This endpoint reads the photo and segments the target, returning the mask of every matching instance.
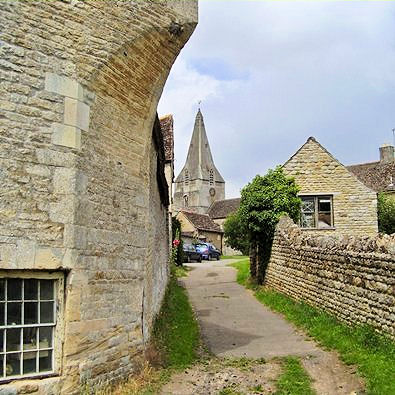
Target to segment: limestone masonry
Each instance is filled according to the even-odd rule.
[[[173,62],[195,28],[197,21],[197,1],[191,0],[84,0],[44,1],[2,0],[0,11],[0,182],[0,333],[6,333],[7,350],[0,349],[0,359],[6,358],[6,365],[0,364],[0,382],[7,393],[78,394],[85,383],[90,387],[124,378],[134,371],[148,339],[153,318],[159,308],[168,279],[168,210],[160,180],[161,151],[152,137],[158,100]],[[5,304],[9,307],[5,322],[1,310]],[[46,331],[33,325],[44,321]],[[24,313],[18,310],[21,297],[24,304]],[[13,336],[23,332],[21,343]],[[47,306],[55,306],[56,310],[45,310]],[[46,287],[53,293],[45,295]]]
[[[277,227],[271,257],[266,276],[265,284],[297,300],[301,300],[335,315],[340,319],[350,324],[369,324],[383,333],[395,338],[395,235],[380,235],[373,237],[362,237],[344,236],[337,238],[325,235],[321,236],[313,235],[302,231],[287,217],[283,217]]]
[[[323,233],[341,235],[347,234],[354,235],[374,235],[378,232],[377,209],[377,194],[365,185],[312,137],[310,137],[304,145],[282,166],[286,174],[295,178],[296,183],[301,189],[298,195],[311,201],[313,215],[317,215],[315,225],[305,227],[303,231],[319,235]],[[323,200],[322,209],[318,203],[319,199]],[[314,209],[314,200],[316,204]]]

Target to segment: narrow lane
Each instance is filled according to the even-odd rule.
[[[233,260],[225,260],[216,262],[191,263],[187,265],[192,268],[187,277],[180,279],[187,290],[201,327],[203,341],[212,353],[219,357],[233,357],[264,358],[268,360],[275,357],[300,356],[304,367],[313,379],[313,387],[318,395],[331,395],[360,394],[364,393],[364,386],[362,381],[355,373],[355,367],[343,365],[336,353],[322,350],[314,341],[310,340],[279,314],[272,311],[256,300],[252,293],[236,283],[237,270],[228,266]]]
[[[312,341],[306,340],[304,336],[297,332],[294,327],[278,314],[273,312],[256,300],[252,293],[236,283],[236,270],[228,265],[232,260],[216,261],[187,264],[193,268],[188,277],[182,279],[198,317],[201,327],[203,339],[211,352],[218,356],[235,357],[268,358],[292,355],[302,356],[317,355],[320,351]]]

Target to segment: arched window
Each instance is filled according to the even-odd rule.
[[[184,178],[185,184],[185,185],[189,185],[189,174],[188,170],[185,170]]]
[[[214,174],[213,169],[210,169],[209,174],[209,183],[210,185],[214,185]]]
[[[188,207],[188,196],[186,193],[183,197],[184,203],[184,207]]]

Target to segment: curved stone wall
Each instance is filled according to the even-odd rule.
[[[132,372],[148,338],[152,320],[159,307],[167,281],[167,208],[161,204],[156,180],[157,160],[152,134],[157,104],[170,69],[177,55],[195,28],[197,21],[197,1],[162,0],[158,1],[119,0],[9,1],[4,0],[0,12],[0,76],[1,80],[0,131],[0,194],[0,267],[7,270],[55,270],[64,273],[66,285],[62,337],[61,363],[55,378],[35,381],[32,385],[43,393],[78,393],[83,382],[91,386],[124,378]],[[25,386],[25,379],[9,385],[13,388]]]

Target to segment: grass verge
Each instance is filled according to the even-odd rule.
[[[237,282],[253,290],[257,299],[275,311],[282,313],[286,318],[300,328],[326,348],[338,351],[343,361],[347,364],[353,364],[357,366],[358,372],[365,380],[368,394],[375,395],[395,395],[395,345],[393,341],[378,334],[373,329],[363,326],[350,327],[325,312],[312,307],[302,302],[298,302],[286,296],[275,291],[254,285],[249,278],[249,261],[246,259],[230,265],[238,270]]]
[[[239,255],[221,255],[220,259],[222,260],[227,259],[237,259],[239,260],[248,258],[247,256]]]
[[[288,357],[284,358],[283,365],[283,373],[279,377],[276,384],[277,388],[275,395],[314,395],[315,393],[311,387],[312,381],[310,377],[303,368],[299,359],[295,357]]]
[[[186,290],[179,285],[174,270],[165,296],[162,308],[155,322],[153,330],[153,344],[161,355],[165,368],[182,369],[190,365],[198,359],[198,350],[200,343],[199,327],[186,293]]]

